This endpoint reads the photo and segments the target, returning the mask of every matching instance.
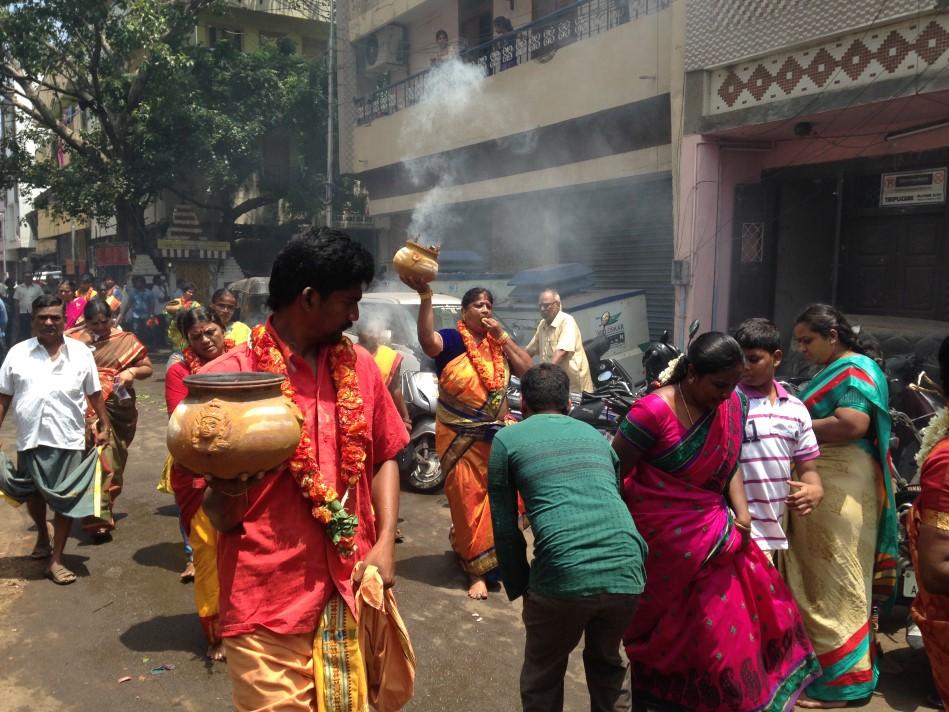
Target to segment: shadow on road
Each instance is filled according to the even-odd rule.
[[[134,624],[118,637],[126,648],[138,652],[153,652],[180,651],[192,653],[196,656],[202,658],[206,645],[197,615],[192,613],[165,616],[157,616],[149,620]]]
[[[464,583],[465,579],[463,574],[457,563],[457,557],[455,553],[449,550],[441,554],[430,554],[414,556],[398,560],[397,567],[397,577],[402,578],[442,588],[457,589]]]
[[[178,517],[179,513],[178,505],[172,503],[155,508],[155,513],[160,516]]]
[[[135,562],[144,566],[161,568],[169,571],[180,572],[185,563],[185,557],[182,542],[165,542],[144,547],[136,551],[132,557]]]

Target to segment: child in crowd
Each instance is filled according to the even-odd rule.
[[[749,508],[752,518],[752,537],[761,549],[767,552],[788,549],[788,544],[782,523],[787,508],[804,517],[818,505],[823,496],[823,487],[814,463],[820,454],[809,413],[801,401],[787,392],[775,379],[775,371],[784,356],[780,348],[780,335],[775,325],[767,319],[753,318],[742,322],[734,336],[744,350],[747,363],[742,382],[739,387],[750,401],[740,461]],[[791,462],[795,465],[796,480],[791,478]]]

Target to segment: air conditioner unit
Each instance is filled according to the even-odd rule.
[[[377,74],[405,65],[408,52],[408,44],[406,40],[406,29],[402,26],[393,24],[383,27],[368,37],[365,43],[365,64],[367,73]]]

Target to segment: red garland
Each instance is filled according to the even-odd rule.
[[[312,439],[306,428],[302,430],[299,444],[288,465],[290,471],[305,497],[312,502],[312,516],[324,525],[328,535],[343,557],[351,556],[356,551],[355,534],[358,524],[357,514],[347,512],[345,505],[349,495],[366,471],[366,454],[370,446],[364,403],[361,397],[356,372],[356,352],[348,338],[344,337],[329,349],[329,366],[337,396],[336,411],[340,453],[340,471],[348,486],[342,501],[333,487],[323,481]],[[296,393],[289,379],[286,361],[281,350],[263,324],[252,329],[251,351],[254,357],[254,370],[285,375],[281,388],[284,396],[300,406],[296,399]]]
[[[189,346],[184,350],[182,354],[184,361],[188,368],[191,375],[195,374],[205,365],[211,360],[205,360],[198,356],[196,352]],[[222,353],[226,353],[235,347],[235,342],[230,339],[225,339]]]

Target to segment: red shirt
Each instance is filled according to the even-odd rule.
[[[242,524],[229,532],[218,535],[218,571],[220,582],[220,620],[222,636],[246,634],[261,626],[280,635],[312,632],[325,605],[337,590],[354,612],[355,603],[350,579],[354,564],[369,552],[376,540],[370,485],[375,467],[392,458],[408,443],[405,426],[372,358],[364,348],[357,346],[356,372],[373,450],[367,456],[367,472],[352,491],[347,508],[357,513],[359,521],[356,537],[357,551],[353,557],[342,558],[326,536],[324,527],[313,518],[308,501],[288,471],[268,476],[248,492],[249,504]],[[283,343],[268,323],[268,329],[285,356],[296,399],[317,450],[317,457],[324,480],[333,483],[341,497],[345,488],[338,474],[339,449],[336,437],[336,395],[328,365],[329,349],[321,349],[316,372]],[[242,344],[202,369],[202,373],[252,371],[254,358],[247,344]]]

